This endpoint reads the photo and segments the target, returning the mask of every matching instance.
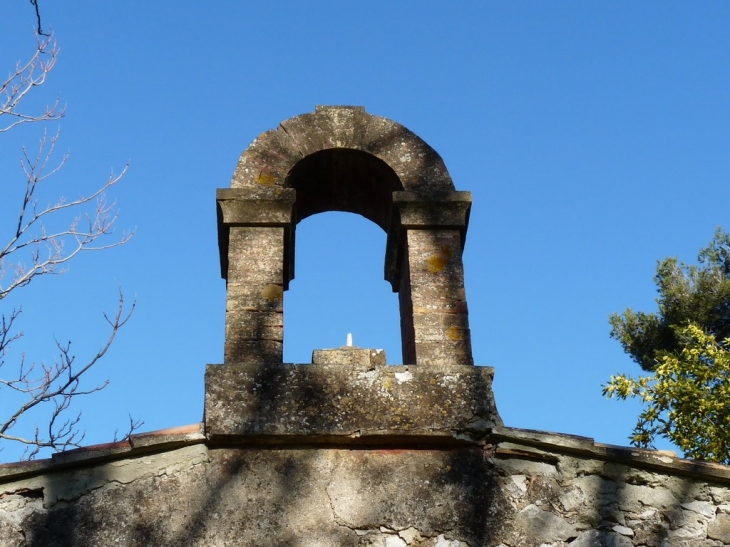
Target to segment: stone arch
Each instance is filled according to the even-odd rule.
[[[261,134],[242,154],[231,181],[231,188],[255,188],[262,186],[286,187],[287,176],[299,161],[312,154],[330,149],[351,149],[371,154],[389,166],[397,176],[405,190],[423,195],[443,194],[454,191],[454,185],[441,157],[423,140],[405,127],[389,119],[368,114],[363,107],[344,107],[318,106],[313,113],[302,114],[281,122],[278,128]]]
[[[283,294],[294,275],[294,248],[296,223],[309,215],[327,211],[343,211],[361,214],[386,230],[385,277],[399,296],[404,365],[473,364],[461,259],[471,202],[470,192],[457,192],[440,156],[418,136],[392,120],[367,114],[362,107],[327,107],[283,121],[276,130],[264,132],[244,151],[238,163],[229,189],[218,189],[219,241],[222,275],[227,281],[225,362],[282,363],[283,348]]]

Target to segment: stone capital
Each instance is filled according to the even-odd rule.
[[[405,248],[405,237],[408,230],[458,230],[461,237],[461,249],[464,247],[472,200],[471,192],[465,191],[454,191],[437,197],[423,196],[410,192],[398,191],[393,193],[393,207],[390,226],[387,237],[385,264],[385,279],[391,283],[394,292],[399,291],[401,275],[400,269]]]
[[[264,187],[256,188],[226,188],[217,190],[217,208],[218,230],[221,276],[227,280],[228,272],[229,233],[231,227],[283,227],[285,236],[283,261],[284,267],[284,289],[288,288],[288,283],[294,276],[294,252],[295,232],[294,207],[296,200],[296,190],[292,188]]]

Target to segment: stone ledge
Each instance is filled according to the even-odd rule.
[[[706,480],[712,480],[730,484],[730,467],[718,463],[683,459],[678,457],[673,451],[644,449],[597,443],[592,438],[573,435],[507,427],[496,427],[490,440],[497,444],[496,455],[508,458],[521,457],[528,459],[554,459],[555,454],[575,455],[601,461],[624,464],[633,468],[640,468]],[[532,448],[527,450],[518,450],[524,454],[518,454],[513,445]]]
[[[502,423],[495,406],[492,390],[493,369],[488,367],[444,366],[421,367],[413,366],[375,366],[369,370],[358,370],[338,365],[208,365],[206,373],[205,434],[211,443],[262,444],[405,444],[433,444],[475,442],[483,438]]]
[[[192,424],[184,426],[137,434],[133,434],[129,440],[93,445],[56,453],[46,459],[0,464],[0,483],[19,479],[25,476],[71,467],[92,465],[102,461],[108,461],[118,459],[124,459],[150,453],[163,452],[204,442],[205,438],[202,432],[202,424]]]

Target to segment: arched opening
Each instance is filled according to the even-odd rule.
[[[403,190],[403,185],[394,171],[382,160],[371,154],[353,149],[338,148],[318,151],[302,159],[291,169],[286,178],[285,186],[296,189],[297,193],[294,217],[297,222],[315,214],[327,211],[339,211],[357,213],[372,221],[387,232],[392,208],[392,192]]]
[[[357,254],[351,263],[382,264],[385,276],[399,296],[403,363],[420,365],[473,364],[461,257],[471,203],[470,193],[456,191],[440,156],[412,132],[390,120],[372,116],[359,107],[318,107],[315,112],[284,120],[278,129],[263,133],[241,156],[229,189],[218,189],[219,236],[222,272],[227,281],[226,338],[224,353],[225,362],[275,364],[283,362],[283,295],[294,276],[294,252],[302,246],[294,244],[297,223],[321,212],[339,211],[360,214],[382,228],[388,236],[382,254],[374,259]],[[338,245],[360,251],[361,242],[356,235]],[[341,250],[334,248],[326,253],[342,263]],[[326,229],[331,234],[344,234],[338,224]],[[353,287],[352,279],[339,275],[346,288]],[[315,265],[321,274],[327,271],[321,260]],[[310,304],[311,308],[322,309],[321,299]],[[345,335],[351,329],[337,321]],[[322,248],[323,237],[313,247]],[[347,301],[350,295],[346,293],[339,299]]]
[[[389,364],[401,363],[400,319],[398,297],[383,278],[382,265],[386,234],[370,222],[351,214],[329,212],[313,216],[297,226],[296,276],[285,295],[286,316],[285,320],[286,332],[284,339],[284,362],[310,363],[313,349],[335,348],[345,345],[347,333],[352,333],[355,347],[385,349]]]

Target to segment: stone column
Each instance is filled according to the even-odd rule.
[[[404,364],[431,365],[473,365],[472,351],[464,282],[462,254],[471,203],[470,192],[453,192],[445,197],[425,198],[406,192],[394,192],[392,220],[386,257],[386,278],[399,293]]]
[[[222,275],[227,281],[226,328],[224,352],[224,363],[259,364],[279,364],[283,362],[283,292],[293,277],[294,227],[292,216],[295,194],[293,189],[266,189],[218,189],[219,239]]]

